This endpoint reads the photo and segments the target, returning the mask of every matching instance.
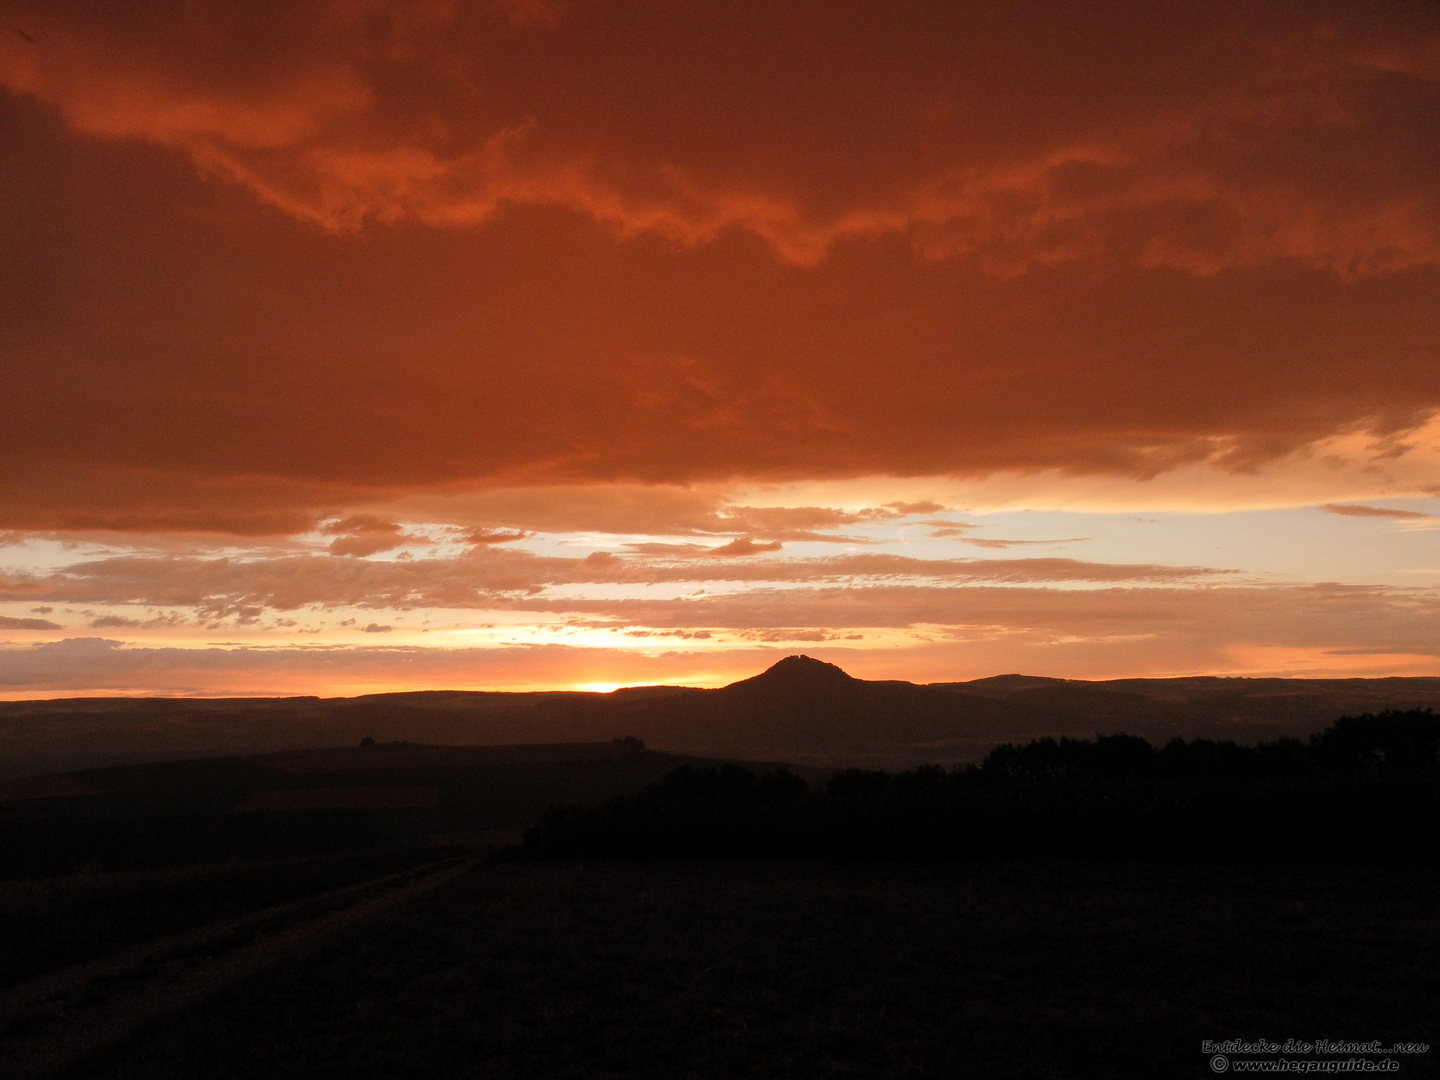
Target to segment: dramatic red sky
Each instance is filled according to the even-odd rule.
[[[86,3],[0,3],[0,696],[111,692],[222,693],[726,682],[802,649],[869,677],[951,680],[1012,671],[1094,678],[1143,674],[1440,674],[1440,10],[1432,3],[684,2],[570,0]]]

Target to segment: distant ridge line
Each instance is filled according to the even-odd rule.
[[[262,754],[318,747],[354,747],[363,739],[469,747],[597,743],[633,735],[654,751],[731,759],[782,761],[815,768],[907,768],[926,763],[951,764],[978,760],[1000,743],[1127,732],[1162,745],[1174,737],[1248,743],[1316,733],[1343,716],[1395,709],[1440,709],[1440,677],[1313,679],[1201,676],[1093,681],[1009,673],[968,681],[928,683],[856,678],[837,665],[805,654],[791,654],[755,675],[718,688],[635,686],[607,693],[574,691],[520,692],[426,690],[349,698],[53,699],[0,703],[0,776],[48,774],[129,763]]]

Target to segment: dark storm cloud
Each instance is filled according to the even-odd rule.
[[[188,3],[6,5],[45,48],[12,36],[0,48],[5,163],[0,183],[0,348],[14,374],[0,405],[2,527],[303,532],[328,511],[451,487],[978,473],[1053,468],[1144,477],[1199,460],[1250,470],[1340,433],[1367,432],[1385,454],[1440,406],[1436,117],[1440,115],[1440,14],[1417,4],[888,4]],[[821,537],[833,525],[734,518],[723,532],[769,542]],[[336,542],[357,552],[382,536]]]

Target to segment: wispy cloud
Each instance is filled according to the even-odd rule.
[[[993,549],[1006,549],[1018,546],[1037,545],[1048,545],[1072,543],[1085,541],[1085,537],[1074,537],[1049,540],[1027,539],[1005,539],[970,537],[961,537],[960,542],[974,546]],[[939,530],[931,535],[941,535]]]
[[[1326,504],[1320,508],[1328,513],[1346,516],[1387,518],[1402,520],[1423,520],[1430,519],[1430,515],[1414,511],[1370,506],[1361,504]]]
[[[481,608],[537,594],[554,585],[735,582],[819,583],[868,579],[1060,584],[1118,582],[1177,583],[1233,576],[1233,571],[1194,566],[1103,563],[1056,557],[1001,559],[922,559],[893,554],[864,552],[807,559],[759,558],[779,546],[738,541],[704,553],[709,557],[653,558],[594,552],[582,558],[543,556],[520,550],[480,547],[458,558],[376,561],[347,556],[307,555],[242,560],[117,557],[77,563],[48,574],[36,574],[14,580],[11,587],[31,600],[102,604],[136,604],[188,608],[205,617],[227,617],[246,610],[292,610],[306,606]]]
[[[31,618],[19,618],[4,616],[0,616],[0,630],[33,630],[46,631],[64,629],[61,625],[45,619]]]

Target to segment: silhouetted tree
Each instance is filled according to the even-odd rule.
[[[760,775],[736,765],[707,768],[681,767],[639,794],[600,806],[554,811],[526,840],[533,855],[642,858],[964,858],[1061,856],[1162,859],[1434,859],[1440,847],[1440,720],[1427,711],[1345,718],[1307,742],[1289,738],[1247,747],[1228,741],[1173,739],[1158,751],[1143,739],[1126,734],[999,745],[977,766],[926,766],[897,774],[849,768],[815,791],[785,769]]]

